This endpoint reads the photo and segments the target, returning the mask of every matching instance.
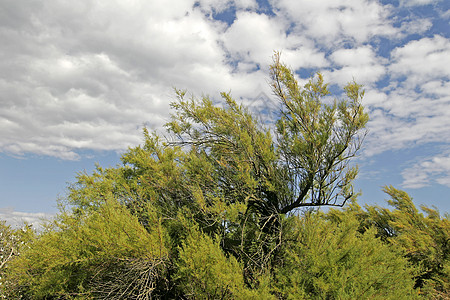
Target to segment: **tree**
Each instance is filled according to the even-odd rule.
[[[281,116],[276,123],[276,139],[271,138],[270,130],[265,128],[252,117],[248,110],[236,103],[229,94],[221,94],[227,105],[226,108],[215,107],[210,99],[204,97],[199,104],[194,98],[186,100],[184,91],[177,91],[179,101],[171,106],[176,110],[167,126],[177,138],[174,144],[191,147],[191,151],[203,156],[211,163],[212,170],[218,175],[215,184],[235,201],[247,200],[263,217],[264,222],[279,214],[286,214],[300,207],[323,206],[343,206],[354,194],[351,181],[357,176],[357,167],[349,168],[349,160],[355,156],[361,145],[363,135],[358,135],[368,121],[368,115],[364,111],[361,103],[364,93],[359,85],[354,82],[345,87],[347,99],[340,101],[335,100],[330,104],[324,103],[323,98],[328,95],[329,91],[320,73],[306,84],[304,88],[300,88],[292,70],[280,62],[280,56],[276,52],[271,70],[272,88],[282,105]]]
[[[330,93],[320,73],[301,89],[295,79],[293,71],[280,62],[280,54],[275,54],[271,69],[272,89],[282,104],[281,117],[276,121],[275,138],[272,137],[271,130],[259,123],[246,108],[236,103],[228,93],[222,93],[224,107],[216,106],[207,96],[199,100],[186,97],[186,92],[177,90],[178,102],[172,104],[174,111],[171,122],[167,124],[168,131],[175,137],[168,145],[174,147],[183,147],[189,155],[187,165],[181,159],[183,166],[190,167],[193,161],[201,161],[201,169],[196,166],[187,172],[195,178],[177,181],[197,184],[195,197],[207,203],[201,207],[215,207],[211,201],[219,199],[226,206],[238,206],[242,204],[240,219],[233,220],[226,217],[219,220],[209,213],[203,216],[205,224],[225,224],[226,234],[224,248],[248,260],[248,264],[260,269],[270,262],[280,242],[281,215],[290,213],[300,207],[323,206],[342,206],[354,195],[352,181],[357,176],[357,167],[349,167],[350,159],[355,156],[361,145],[363,135],[358,135],[369,119],[360,102],[364,94],[359,85],[354,82],[345,87],[346,99],[326,104],[323,99]],[[250,247],[255,253],[243,253],[244,244],[256,236],[260,237],[261,244]],[[258,228],[252,227],[257,219]]]
[[[387,203],[395,209],[392,210],[375,206],[366,206],[366,211],[354,205],[349,208],[359,218],[361,225],[361,231],[374,226],[377,230],[377,234],[384,242],[395,246],[403,251],[404,255],[418,270],[414,277],[416,288],[421,290],[423,294],[438,299],[447,299],[450,295],[450,242],[450,219],[448,214],[441,216],[437,210],[422,206],[422,210],[426,216],[417,209],[411,198],[407,193],[392,186],[386,186],[383,191],[391,197]]]

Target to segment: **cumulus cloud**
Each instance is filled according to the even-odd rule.
[[[410,7],[417,6],[421,6],[435,3],[437,1],[435,0],[400,0],[400,6]]]
[[[242,80],[242,76],[233,76],[224,61],[224,54],[217,37],[226,29],[222,23],[209,20],[188,1],[174,1],[163,5],[158,2],[138,1],[119,1],[108,3],[49,1],[29,6],[17,4],[13,1],[3,1],[0,10],[8,12],[8,17],[1,20],[0,35],[3,41],[0,66],[0,122],[2,126],[0,147],[1,151],[19,155],[33,153],[56,156],[65,159],[78,159],[77,149],[119,150],[138,143],[141,139],[140,127],[144,124],[151,127],[158,127],[166,121],[168,114],[168,103],[173,100],[172,85],[191,89],[195,92],[210,92],[219,88],[228,89]],[[247,77],[251,93],[256,89],[254,77]]]
[[[450,187],[450,155],[443,156],[438,154],[437,156],[425,158],[406,169],[402,173],[404,181],[403,181],[402,185],[407,188],[419,188],[431,185],[433,183],[438,183],[445,186]]]
[[[347,43],[364,43],[374,36],[388,36],[396,34],[398,31],[388,19],[391,7],[388,5],[383,5],[377,1],[341,0],[337,1],[333,0],[319,1],[295,1],[283,0],[279,2],[279,13],[295,23],[294,30],[299,33],[303,32],[311,38],[324,45],[337,45]]]
[[[236,9],[241,9],[245,10],[254,9],[258,8],[258,4],[256,0],[229,0],[225,1],[211,0],[201,0],[197,2],[199,6],[205,11],[211,13],[219,13],[231,8],[232,7]]]
[[[16,211],[12,208],[0,208],[0,220],[6,221],[6,224],[16,228],[23,226],[24,224],[28,224],[33,226],[33,228],[39,231],[42,229],[42,225],[47,221],[51,220],[54,216],[53,214],[43,213],[38,213],[20,212]]]
[[[360,84],[362,84],[367,87],[372,87],[386,72],[385,63],[385,59],[378,57],[372,47],[368,46],[362,46],[351,49],[341,49],[337,50],[330,55],[331,60],[333,61],[336,67],[335,69],[326,73],[331,81],[340,85],[344,85],[354,79]]]
[[[392,59],[392,63],[389,68],[394,78],[406,78],[401,83],[410,89],[434,79],[439,78],[446,80],[450,79],[450,71],[447,67],[450,63],[450,40],[440,35],[437,35],[431,38],[425,38],[411,42],[401,47],[394,49],[391,54]]]
[[[390,85],[377,92],[373,92],[368,95],[368,103],[371,110],[371,119],[369,126],[372,132],[368,141],[369,145],[367,154],[375,154],[391,149],[400,149],[404,147],[413,147],[433,142],[440,143],[450,143],[450,133],[448,129],[450,125],[450,91],[449,86],[450,72],[446,66],[450,63],[450,41],[441,35],[410,42],[393,50],[391,54],[392,62],[388,67],[387,73],[390,77]]]
[[[237,12],[236,18],[232,25],[225,32],[222,39],[226,50],[234,61],[239,61],[240,64],[251,64],[260,69],[267,71],[274,51],[282,51],[283,59],[292,69],[315,67],[323,67],[328,65],[325,54],[317,49],[312,41],[304,37],[293,34],[286,34],[289,28],[289,24],[279,18],[273,17],[255,12]]]
[[[250,61],[254,61],[255,63],[267,65],[274,50],[283,46],[285,41],[286,29],[284,24],[280,23],[275,19],[263,14],[259,14],[255,12],[240,12],[236,14],[236,19],[231,26],[225,33],[223,38],[226,49],[238,60]]]

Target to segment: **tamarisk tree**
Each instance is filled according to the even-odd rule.
[[[287,214],[300,207],[321,206],[343,206],[354,194],[352,183],[357,174],[357,167],[350,167],[349,163],[360,148],[365,133],[361,131],[369,120],[361,103],[364,93],[361,86],[354,82],[349,83],[345,88],[346,96],[345,100],[330,100],[328,87],[324,82],[323,76],[319,73],[302,88],[296,79],[293,71],[280,61],[280,54],[276,53],[270,70],[272,90],[281,103],[281,107],[275,130],[267,129],[255,119],[247,109],[237,104],[229,94],[222,94],[226,104],[225,109],[214,106],[211,100],[205,97],[199,102],[192,98],[186,99],[184,91],[177,91],[179,101],[173,104],[174,112],[172,121],[167,126],[177,137],[176,144],[188,145],[206,157],[217,174],[216,183],[220,189],[230,196],[230,201],[245,200],[262,215]],[[275,131],[275,137],[270,133]]]

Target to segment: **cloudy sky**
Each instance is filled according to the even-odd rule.
[[[366,94],[364,102],[370,114],[369,133],[358,161],[361,171],[356,187],[362,190],[361,203],[383,204],[385,197],[381,190],[382,185],[391,184],[410,193],[418,204],[434,205],[443,212],[450,212],[450,19],[449,0],[421,0],[378,1],[372,0],[260,0],[199,0],[111,0],[107,1],[29,0],[0,0],[0,218],[28,220],[56,212],[56,198],[64,196],[66,186],[79,171],[91,172],[97,162],[104,167],[119,164],[120,153],[142,141],[142,126],[158,129],[168,120],[170,102],[174,100],[173,87],[184,88],[197,95],[207,94],[216,99],[220,91],[230,91],[236,99],[252,105],[255,111],[274,100],[268,85],[268,69],[274,49],[282,52],[282,60],[297,72],[298,78],[301,82],[320,69],[339,95],[343,86],[353,79],[365,86]]]

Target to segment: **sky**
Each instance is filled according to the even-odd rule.
[[[64,198],[68,186],[75,181],[77,172],[91,173],[97,163],[105,167],[113,167],[120,163],[120,154],[143,141],[142,127],[160,131],[170,116],[169,103],[175,100],[174,86],[198,96],[207,95],[218,100],[220,91],[230,92],[236,100],[250,106],[255,113],[264,114],[269,103],[277,103],[268,85],[269,69],[274,51],[281,51],[281,60],[295,71],[301,85],[315,72],[321,71],[338,99],[343,87],[352,80],[364,85],[365,95],[363,102],[369,114],[368,133],[356,162],[361,169],[354,187],[362,192],[359,203],[386,206],[382,186],[389,185],[407,191],[418,205],[435,206],[442,213],[450,212],[450,2],[445,0],[401,0],[397,1],[353,0],[229,0],[167,0],[163,1],[149,0],[70,1],[66,0],[0,0],[0,218],[14,225],[23,221],[34,222],[57,212],[57,199]]]

